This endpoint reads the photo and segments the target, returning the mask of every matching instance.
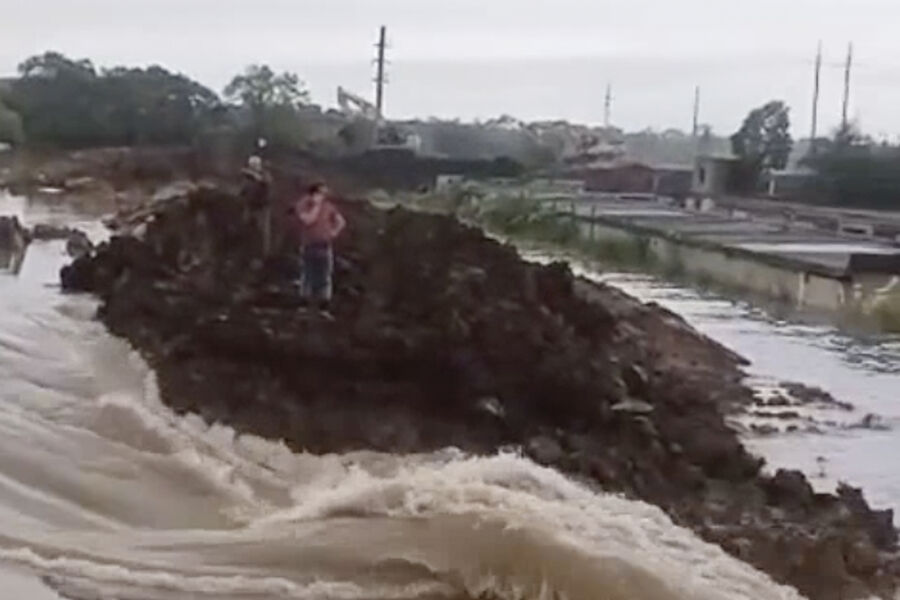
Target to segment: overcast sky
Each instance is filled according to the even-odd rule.
[[[840,117],[842,63],[849,40],[855,40],[857,57],[851,113],[870,134],[900,136],[900,2],[894,0],[187,0],[0,0],[0,73],[12,73],[23,58],[50,48],[103,65],[156,63],[183,72],[220,91],[231,75],[251,61],[299,72],[319,104],[333,105],[337,84],[371,96],[371,62],[378,25],[389,26],[391,68],[387,102],[389,116],[486,118],[507,112],[524,119],[561,118],[586,122],[602,122],[604,89],[608,80],[614,87],[613,123],[628,129],[690,127],[694,85],[703,86],[702,120],[724,134],[736,128],[748,109],[774,97],[792,105],[796,136],[808,135],[812,81],[812,64],[817,40],[823,40],[826,54],[821,109],[824,129],[834,126]]]

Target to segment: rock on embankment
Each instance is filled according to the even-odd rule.
[[[93,244],[83,231],[73,228],[44,224],[38,224],[29,229],[22,225],[16,216],[0,215],[0,267],[9,268],[10,263],[23,258],[25,250],[32,241],[65,240],[69,256],[78,257],[89,254],[93,248]]]
[[[707,539],[818,600],[891,594],[898,580],[891,555],[897,540],[890,512],[872,512],[857,491],[846,488],[837,496],[815,494],[802,474],[782,472],[773,478],[760,475],[761,462],[748,454],[722,418],[728,404],[748,401],[750,393],[740,386],[739,359],[657,307],[643,306],[611,289],[576,280],[565,265],[538,266],[522,262],[515,251],[445,217],[395,210],[384,213],[364,203],[345,203],[350,229],[338,247],[336,321],[330,322],[298,308],[292,285],[295,261],[287,251],[264,263],[258,259],[254,229],[243,226],[237,198],[209,189],[158,208],[138,237],[118,237],[62,271],[65,288],[93,292],[102,298],[101,317],[112,331],[129,339],[157,369],[164,400],[174,408],[319,453],[369,448],[392,452],[417,452],[453,445],[472,452],[493,452],[504,445],[518,445],[538,461],[657,505]]]

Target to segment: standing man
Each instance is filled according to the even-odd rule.
[[[346,221],[337,208],[330,200],[327,187],[320,182],[310,187],[304,197],[300,199],[294,209],[299,226],[301,241],[301,266],[302,270],[301,291],[304,299],[317,303],[324,317],[333,318],[329,310],[332,296],[333,276],[333,254],[332,243],[346,227]]]
[[[253,225],[258,229],[261,242],[263,259],[270,254],[272,233],[270,193],[271,177],[264,168],[262,159],[255,155],[249,158],[247,166],[242,170],[243,181],[241,191],[241,195],[245,202],[245,207],[247,222]]]

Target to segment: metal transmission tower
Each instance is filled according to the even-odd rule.
[[[387,83],[385,65],[386,67],[386,56],[387,38],[386,27],[381,25],[379,39],[377,46],[377,59],[376,57],[377,70],[375,82],[376,84],[376,114],[379,121],[383,118],[384,100],[384,87]]]

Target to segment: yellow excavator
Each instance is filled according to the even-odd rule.
[[[368,150],[406,150],[415,153],[419,153],[421,148],[421,140],[415,133],[399,125],[385,121],[378,113],[376,106],[364,98],[347,90],[342,87],[338,87],[337,94],[338,105],[342,113],[353,118],[361,118],[375,123],[373,138]]]

